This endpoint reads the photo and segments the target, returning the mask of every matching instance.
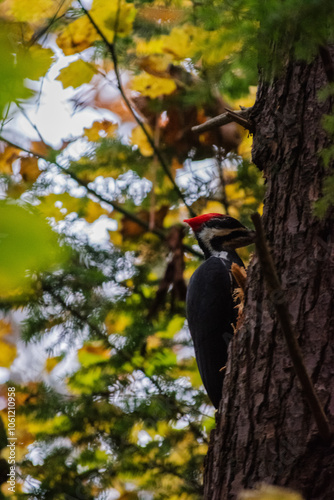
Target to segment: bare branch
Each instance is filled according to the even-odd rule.
[[[271,296],[279,297],[279,300],[272,300],[284,335],[297,377],[298,377],[304,393],[316,422],[319,433],[324,442],[329,443],[333,435],[327,418],[325,414],[310,377],[306,369],[301,350],[296,337],[291,321],[288,308],[272,257],[269,251],[266,241],[260,215],[256,212],[252,217],[256,232],[255,242],[260,264]]]
[[[234,111],[228,110],[224,113],[206,121],[205,123],[192,127],[192,131],[196,133],[202,133],[211,129],[228,124],[232,122],[237,122],[245,128],[251,131],[252,125],[248,118],[251,108]]]

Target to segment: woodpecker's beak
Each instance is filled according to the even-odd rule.
[[[236,238],[231,240],[226,246],[229,246],[229,248],[234,249],[250,245],[251,244],[255,241],[255,235],[256,235],[255,231],[251,230],[247,228],[243,228],[245,229],[237,231],[235,233]]]

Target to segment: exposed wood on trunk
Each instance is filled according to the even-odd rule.
[[[334,239],[332,214],[323,220],[315,219],[312,211],[313,203],[320,197],[322,182],[326,174],[318,153],[330,143],[321,125],[322,116],[330,111],[332,102],[318,102],[317,93],[328,82],[320,57],[311,64],[295,63],[287,66],[283,75],[270,85],[260,83],[256,104],[250,117],[255,125],[253,160],[264,173],[267,183],[263,220],[266,235],[287,300],[292,323],[300,334],[298,340],[306,365],[330,424],[334,424],[334,364],[333,347],[334,325],[334,262],[331,243]],[[291,487],[302,493],[307,500],[332,500],[334,488],[334,447],[322,442],[297,378],[273,307],[266,290],[258,261],[255,256],[249,268],[243,324],[231,343],[224,384],[223,395],[206,462],[204,487],[206,500],[235,500],[240,489],[253,486],[259,481]]]

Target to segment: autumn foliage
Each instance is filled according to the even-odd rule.
[[[29,494],[31,498],[97,498],[117,492],[122,499],[148,498],[193,499],[201,497],[203,463],[214,413],[201,385],[185,321],[184,301],[187,281],[200,260],[198,249],[182,224],[184,217],[209,211],[228,213],[249,225],[250,213],[261,208],[264,189],[260,174],[250,162],[251,135],[235,122],[198,135],[190,129],[229,108],[251,107],[255,99],[257,67],[252,46],[258,27],[256,19],[249,19],[242,5],[230,7],[222,2],[193,3],[187,0],[90,2],[6,0],[0,4],[0,48],[2,56],[0,75],[1,149],[0,153],[1,199],[0,239],[6,234],[1,250],[0,273],[0,360],[8,386],[16,387],[16,412],[18,481],[16,496]],[[80,132],[46,139],[40,114],[48,82],[63,88],[63,104],[76,117],[84,116]],[[6,459],[6,384],[1,391],[3,427],[0,431],[1,455]],[[12,497],[4,480],[2,490],[3,498]],[[48,114],[45,131],[55,118]],[[235,28],[241,21],[242,37]]]

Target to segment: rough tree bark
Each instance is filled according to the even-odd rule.
[[[327,84],[323,63],[319,57],[312,64],[294,63],[288,64],[281,75],[271,84],[260,82],[256,104],[251,115],[255,125],[253,152],[253,161],[264,173],[267,183],[263,222],[266,234],[289,305],[289,311],[298,336],[305,363],[330,423],[334,425],[334,363],[333,348],[334,320],[334,256],[330,248],[334,235],[330,213],[322,221],[313,216],[313,204],[321,195],[322,182],[326,174],[318,153],[330,143],[321,123],[323,115],[331,112],[331,101],[319,102],[317,92]],[[332,500],[334,488],[334,450],[330,443],[323,443],[318,435],[316,426],[295,374],[284,339],[266,289],[256,255],[249,266],[244,323],[231,343],[222,399],[206,462],[204,484],[205,500],[234,500],[242,488],[251,488],[260,481],[293,488],[302,493],[307,500]]]

